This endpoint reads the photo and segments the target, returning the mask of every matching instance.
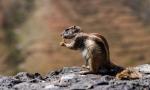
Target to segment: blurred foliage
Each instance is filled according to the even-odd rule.
[[[150,13],[150,8],[149,10],[150,6],[150,0],[126,0],[124,1],[125,3],[123,4],[130,6],[131,8],[132,9],[133,9],[135,15],[136,13],[137,17],[138,15],[140,19],[144,21],[144,24],[149,24],[150,22],[150,17],[149,19]]]
[[[21,52],[17,46],[18,42],[17,36],[15,32],[15,28],[21,26],[21,24],[25,21],[32,10],[34,6],[34,0],[21,0],[23,1],[17,0],[13,0],[13,1],[9,3],[8,7],[3,7],[2,11],[3,13],[4,18],[2,29],[5,35],[5,43],[9,51],[8,50],[8,55],[5,61],[4,60],[4,64],[8,65],[10,67],[7,69],[11,69],[13,72],[17,72],[18,70],[18,65],[24,60],[22,54],[21,56]],[[3,0],[3,4],[5,5],[5,1]],[[6,3],[8,3],[7,1]],[[7,73],[9,73],[8,71]],[[10,73],[12,73],[11,71]]]
[[[4,12],[5,20],[4,18],[5,22],[4,20],[4,26],[3,24],[4,29],[11,29],[15,27],[19,26],[25,21],[27,17],[30,13],[31,10],[33,10],[34,4],[34,0],[13,0],[12,4],[8,7],[10,8],[5,11]],[[11,33],[9,30],[8,33],[10,32]]]

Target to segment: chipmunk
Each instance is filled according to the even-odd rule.
[[[110,60],[109,51],[109,47],[107,41],[103,36],[98,33],[84,33],[79,26],[73,26],[66,28],[61,34],[62,39],[63,37],[63,41],[59,43],[61,44],[59,45],[75,50],[80,50],[82,53],[83,58],[85,59],[85,63],[84,67],[88,68],[88,71],[82,72],[80,73],[83,74],[100,74],[98,73],[105,74],[115,74],[124,70],[124,68],[116,65],[111,62]],[[68,43],[64,40],[68,39],[72,41],[69,43]]]

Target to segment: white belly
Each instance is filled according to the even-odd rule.
[[[87,56],[88,52],[87,48],[86,50],[85,48],[82,52],[82,55],[83,57]]]
[[[83,51],[82,52],[82,56],[86,59],[88,59],[90,55],[90,50],[94,49],[95,45],[96,45],[94,41],[92,40],[86,40],[85,43],[85,47]]]

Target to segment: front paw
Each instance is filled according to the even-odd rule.
[[[60,46],[65,46],[65,43],[64,42],[60,42]]]

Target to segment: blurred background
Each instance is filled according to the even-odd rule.
[[[109,43],[111,56],[111,60],[115,63],[126,67],[129,66],[133,66],[146,63],[150,63],[149,54],[150,56],[150,0],[0,0],[0,74],[5,75],[12,75],[18,72],[25,71],[33,73],[38,72],[44,75],[50,71],[69,66],[79,66],[83,64],[83,60],[79,52],[70,50],[59,46],[59,42],[61,41],[60,33],[67,27],[73,25],[79,25],[83,31],[88,32],[96,32],[100,33],[105,36]]]

